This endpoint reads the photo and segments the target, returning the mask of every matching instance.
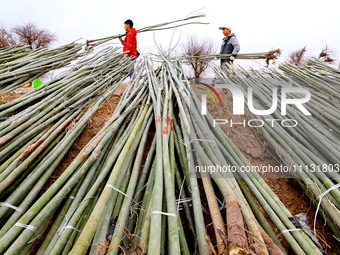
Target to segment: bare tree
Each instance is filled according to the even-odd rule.
[[[0,48],[7,47],[13,44],[14,44],[13,38],[11,32],[10,32],[4,27],[0,27]]]
[[[334,63],[335,59],[334,61],[333,55],[334,53],[329,49],[327,45],[326,44],[325,49],[324,47],[319,55],[318,59],[326,63]]]
[[[306,46],[301,49],[293,52],[289,55],[289,59],[288,61],[293,64],[298,65],[300,65],[303,61],[304,63],[306,53],[307,49],[306,51]]]
[[[44,47],[48,47],[52,42],[56,41],[56,36],[48,31],[43,29],[39,29],[35,24],[31,23],[25,23],[27,24],[15,26],[12,30],[13,36],[16,43],[22,43],[28,45],[33,49]]]
[[[187,40],[183,46],[183,55],[190,61],[190,65],[194,73],[194,78],[199,78],[203,72],[207,69],[209,61],[201,61],[191,57],[197,57],[205,55],[209,55],[215,53],[215,48],[214,43],[211,39],[204,38],[201,40],[197,38],[199,37],[193,36],[189,36]]]

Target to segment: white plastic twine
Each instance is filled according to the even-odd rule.
[[[185,176],[184,176],[181,186],[178,198],[176,202],[177,202],[177,214],[180,209],[181,200],[181,196],[185,180]]]
[[[130,198],[127,194],[118,189],[112,185],[110,184],[106,184],[106,187],[110,188],[120,193],[125,196],[125,197]]]
[[[106,187],[110,188],[125,196],[126,198],[131,199],[131,200],[134,204],[138,205],[138,203],[136,203],[134,199],[129,196],[125,193],[118,189],[112,185],[110,184],[106,184]],[[133,212],[132,207],[134,206],[131,206],[130,209],[130,215],[132,215]],[[131,218],[133,216],[129,217]]]
[[[333,190],[338,189],[336,188],[340,188],[340,183],[336,185],[327,190],[318,196],[319,201],[315,215],[314,220],[314,227],[313,225],[314,231],[314,236],[316,236],[316,224],[317,216],[321,203],[323,197]]]
[[[277,236],[278,237],[279,237],[284,234],[290,232],[300,231],[303,229],[297,228],[293,229],[286,229],[280,232]]]
[[[198,141],[212,143],[216,143],[216,142],[215,140],[203,139],[194,139],[190,140],[187,144],[182,138],[181,140],[182,144],[187,147],[188,145],[189,144],[190,144],[194,141]]]
[[[171,217],[175,217],[176,219],[177,215],[176,214],[163,212],[156,211],[152,211],[151,214],[159,214]]]
[[[66,229],[70,229],[80,233],[81,231],[78,229],[77,229],[74,227],[70,225],[66,225],[68,226],[64,227],[64,231]]]
[[[9,204],[11,203],[5,202],[0,202],[0,206],[10,208],[20,213],[22,212],[22,208]]]
[[[39,235],[36,235],[36,227],[32,226],[33,225],[28,225],[20,223],[21,222],[16,222],[14,226],[15,226],[27,229],[33,232],[36,236],[36,237],[29,241],[28,240],[28,244],[31,243],[42,236],[43,232]]]
[[[222,203],[216,196],[216,199],[220,205],[219,209],[221,210],[226,208],[226,203],[225,205],[226,201],[224,198]]]
[[[339,240],[336,236],[332,235],[334,239],[335,238],[338,242],[340,242],[340,238]]]
[[[33,232],[35,232],[36,228],[34,226],[30,225],[28,225],[17,222],[16,224],[15,222],[15,226],[16,226],[30,230]]]
[[[74,227],[70,225],[67,225],[71,217],[77,209],[81,204],[82,203],[87,200],[92,199],[94,198],[93,197],[85,199],[75,206],[75,207],[71,212],[69,217],[67,212],[65,215],[65,222],[63,226],[62,226],[60,230],[58,230],[58,235],[61,236],[64,231],[64,230],[69,229],[79,232],[81,232],[81,230],[77,229]],[[73,200],[76,198],[73,196],[71,196],[68,198]]]
[[[281,234],[283,234],[289,232],[299,231],[302,229],[298,228],[294,228],[296,229],[286,229],[282,231],[281,230]]]
[[[177,205],[177,211],[179,211],[183,209],[182,204],[185,203],[189,203],[193,200],[190,198],[185,198],[181,199],[177,199],[176,201]]]

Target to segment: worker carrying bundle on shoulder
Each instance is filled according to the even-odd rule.
[[[231,33],[231,28],[228,26],[219,27],[219,30],[222,30],[225,37],[223,40],[220,52],[220,54],[231,54],[231,57],[228,59],[221,59],[221,67],[229,66],[227,65],[229,64],[233,64],[233,62],[237,56],[237,55],[240,50],[240,45],[234,33]]]
[[[123,46],[123,52],[127,54],[127,55],[133,63],[140,55],[137,49],[137,32],[135,28],[133,28],[133,24],[132,20],[128,19],[124,23],[125,30],[126,32],[124,40],[120,35],[119,39]],[[134,67],[133,66],[130,74],[130,78],[131,78],[134,71]]]
[[[136,35],[137,37],[137,32],[135,28],[133,28],[133,24],[132,20],[129,19],[124,22],[125,32],[126,30],[125,38],[123,39],[121,35],[119,38],[119,39],[123,46],[123,52],[127,54],[127,56],[131,58],[133,60],[137,58],[139,54],[137,50],[137,40]]]

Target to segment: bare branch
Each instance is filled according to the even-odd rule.
[[[12,32],[15,36],[18,42],[28,45],[33,49],[44,47],[48,47],[52,42],[56,41],[56,36],[48,31],[43,29],[39,29],[35,24],[31,23],[28,23],[23,25],[17,26],[12,29]]]
[[[301,49],[293,52],[289,55],[289,57],[288,62],[298,66],[299,65],[300,65],[304,62],[306,63],[308,60],[306,56],[306,46]],[[318,56],[319,57],[314,57],[321,61],[327,63],[334,63],[334,61],[335,61],[333,56],[334,54],[334,52],[329,49],[327,45],[322,49],[322,50]]]
[[[215,46],[213,41],[209,39],[205,38],[201,40],[199,39],[195,36],[189,36],[186,42],[183,46],[183,56],[190,60],[190,65],[194,73],[195,78],[199,78],[203,72],[207,69],[209,61],[199,61],[189,58],[194,56],[196,56],[194,57],[213,54],[215,51]]]
[[[301,49],[293,52],[289,55],[289,59],[288,61],[293,64],[298,65],[299,65],[303,62],[305,61],[305,56],[307,49],[306,51],[306,46]]]
[[[11,45],[15,44],[11,33],[5,28],[4,27],[0,27],[0,48],[7,47]]]
[[[334,63],[335,60],[333,56],[334,54],[328,47],[326,44],[325,49],[324,47],[319,55],[318,59],[326,63]]]

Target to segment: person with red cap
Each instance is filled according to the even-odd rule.
[[[236,58],[238,53],[240,50],[240,45],[234,33],[231,33],[231,28],[228,26],[222,26],[224,27],[219,27],[219,30],[222,30],[225,37],[224,39],[223,37],[223,42],[221,47],[220,54],[231,54],[230,58],[228,59],[221,59],[221,67],[227,66],[228,64],[232,64],[235,59]]]

